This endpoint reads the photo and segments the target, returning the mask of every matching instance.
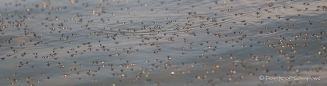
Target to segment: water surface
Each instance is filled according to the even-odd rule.
[[[39,86],[144,86],[158,85],[163,86],[277,86],[285,85],[290,86],[325,86],[327,78],[326,65],[327,59],[326,52],[327,2],[322,0],[314,0],[308,1],[300,0],[224,0],[135,0],[19,0],[2,0],[0,7],[0,34],[0,74],[0,82],[5,86],[15,85],[20,86],[32,85]],[[319,77],[321,80],[311,80],[271,81],[259,80],[259,75],[268,76],[276,76]]]

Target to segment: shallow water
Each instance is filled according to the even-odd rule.
[[[326,51],[327,1],[314,0],[310,1],[300,0],[269,0],[265,1],[257,0],[133,0],[54,0],[2,0],[0,14],[0,41],[0,74],[0,83],[4,86],[16,85],[21,86],[29,85],[38,86],[132,86],[152,86],[156,85],[165,86],[282,86],[325,86],[327,78],[326,66],[327,58]],[[260,80],[259,76],[279,76],[283,77],[294,76],[303,78],[310,77],[319,77],[319,80],[292,80],[288,81]]]

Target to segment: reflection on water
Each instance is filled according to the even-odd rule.
[[[94,1],[80,0],[3,0],[0,6],[0,27],[0,58],[0,69],[1,77],[0,81],[4,86],[15,85],[21,86],[28,85],[42,86],[46,85],[61,86],[88,86],[92,85],[109,86],[151,86],[155,85],[166,86],[200,86],[204,85],[241,86],[271,86],[289,85],[293,86],[304,85],[322,86],[326,84],[326,64],[327,60],[326,51],[326,42],[327,12],[326,1],[297,1],[291,0],[287,1],[273,0],[266,1],[252,0],[248,1],[240,0],[116,0],[98,0]],[[259,80],[259,75],[270,76],[277,76],[320,77],[320,80],[271,81]]]

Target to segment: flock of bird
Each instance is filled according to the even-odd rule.
[[[227,0],[223,1],[217,0],[97,0],[93,1],[81,0],[5,0],[0,6],[0,84],[6,86],[45,86],[126,86],[233,86],[307,86],[323,86],[327,84],[326,69],[327,56],[326,52],[327,42],[326,38],[327,24],[327,1],[270,0],[266,1],[256,0]],[[267,81],[258,79],[259,75],[270,76],[320,77],[320,80],[312,80],[308,82],[304,80],[282,81]]]

